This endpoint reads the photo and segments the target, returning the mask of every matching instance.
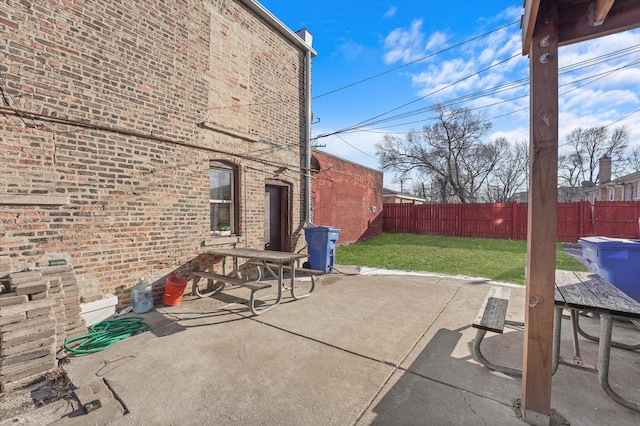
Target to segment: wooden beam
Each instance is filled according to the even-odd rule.
[[[593,21],[592,25],[600,25],[604,21],[608,14],[611,8],[615,2],[615,0],[596,0],[592,9],[593,11]]]
[[[558,42],[560,46],[567,45],[640,27],[640,0],[595,0],[591,1],[569,1],[559,2],[558,8]],[[533,35],[540,6],[541,0],[525,0],[523,15],[521,19],[522,39],[523,45],[522,49],[523,55],[529,54]]]
[[[579,2],[572,2],[560,3],[558,11],[559,18],[558,23],[559,32],[558,41],[560,46],[567,45],[640,27],[640,2],[636,0],[602,0],[595,3]]]
[[[531,40],[535,26],[535,24],[538,14],[540,0],[525,0],[524,9],[524,13],[521,20],[522,38],[522,54],[525,55],[529,54]]]
[[[530,47],[530,173],[528,215],[526,298],[522,393],[522,410],[525,421],[530,424],[548,425],[550,420],[555,269],[555,254],[557,227],[558,104],[558,51],[557,2],[553,0],[542,0],[536,21]]]

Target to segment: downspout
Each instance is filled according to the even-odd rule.
[[[305,227],[315,226],[311,220],[311,137],[312,131],[311,127],[312,119],[311,94],[311,51],[307,49],[305,57],[305,137],[304,141],[305,145],[305,159],[303,171],[304,173],[304,184],[305,192],[304,197],[305,209],[304,214],[305,218],[304,223]]]
[[[304,227],[315,226],[311,220],[311,139],[312,131],[311,80],[311,64],[312,58],[315,54],[312,48],[312,34],[304,28],[296,32],[297,36],[303,41],[306,48],[305,52],[304,71],[305,74],[304,79],[305,113],[304,152],[303,176],[304,188]]]

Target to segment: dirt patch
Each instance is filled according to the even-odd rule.
[[[39,381],[23,388],[1,393],[0,396],[0,425],[4,424],[4,420],[11,419],[61,400],[65,400],[78,403],[73,393],[75,388],[69,380],[61,367],[55,370],[45,374],[43,378]]]

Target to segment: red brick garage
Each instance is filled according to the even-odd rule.
[[[382,212],[383,202],[382,198],[383,176],[382,172],[363,166],[317,150],[313,150],[312,169],[313,176],[311,185],[312,199],[312,221],[319,226],[330,226],[340,228],[339,246],[375,237],[382,233]]]

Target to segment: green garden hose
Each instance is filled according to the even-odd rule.
[[[64,349],[74,354],[79,355],[98,352],[110,348],[115,342],[152,329],[149,325],[143,321],[143,317],[137,316],[132,316],[113,320],[109,320],[98,323],[90,327],[90,333],[72,338],[65,341],[63,345]],[[77,341],[82,341],[78,344],[75,344],[73,348],[68,345]]]

